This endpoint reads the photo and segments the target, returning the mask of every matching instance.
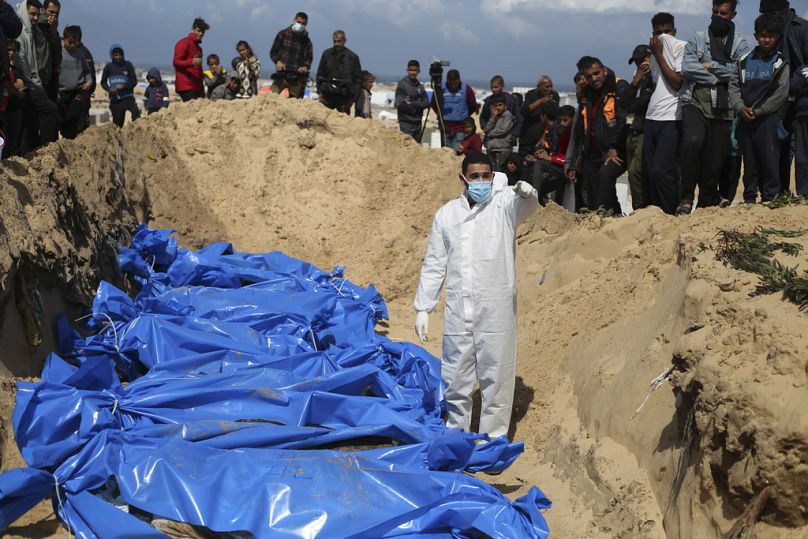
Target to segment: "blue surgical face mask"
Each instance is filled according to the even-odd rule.
[[[467,190],[472,200],[477,203],[485,203],[491,196],[493,181],[490,182],[467,182]]]

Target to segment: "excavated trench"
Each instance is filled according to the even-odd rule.
[[[764,489],[767,497],[758,518],[757,537],[799,537],[808,532],[808,420],[801,412],[807,397],[808,316],[775,295],[749,297],[757,277],[722,266],[710,247],[717,230],[760,226],[808,231],[808,206],[774,209],[746,207],[703,210],[686,219],[674,219],[649,208],[623,220],[571,215],[556,206],[542,209],[520,228],[518,240],[519,308],[519,366],[512,435],[526,442],[526,454],[494,481],[508,496],[520,496],[535,483],[555,502],[546,515],[552,532],[559,537],[724,537]],[[459,193],[459,160],[448,152],[426,150],[380,124],[339,115],[314,104],[267,97],[246,102],[184,104],[121,129],[97,125],[75,141],[59,141],[27,161],[7,160],[0,169],[0,262],[3,470],[22,465],[10,431],[15,378],[37,377],[48,352],[58,349],[51,330],[56,316],[63,312],[75,320],[88,305],[100,280],[127,285],[116,264],[115,246],[127,244],[138,222],[176,230],[181,243],[189,248],[225,239],[244,251],[280,250],[326,268],[347,264],[347,277],[360,285],[375,284],[389,303],[392,320],[383,331],[393,338],[413,340],[411,303],[432,218],[439,206]],[[9,529],[11,536],[59,534],[48,508],[41,507]],[[441,312],[431,319],[431,335],[441,334]],[[667,374],[642,407],[652,379]],[[432,338],[426,347],[439,356],[441,339]],[[804,252],[787,263],[808,266]]]

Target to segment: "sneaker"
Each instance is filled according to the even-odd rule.
[[[693,207],[691,202],[687,200],[683,200],[680,204],[676,209],[676,216],[685,215],[689,215],[692,211]]]
[[[727,208],[730,206],[730,202],[728,199],[722,198],[721,198],[719,203],[719,207],[722,208]]]

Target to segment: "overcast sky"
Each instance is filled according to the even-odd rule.
[[[686,39],[694,31],[708,26],[712,3],[699,0],[507,0],[185,0],[64,0],[60,25],[81,24],[85,42],[99,61],[107,57],[109,45],[118,41],[126,48],[127,58],[144,67],[151,65],[170,66],[175,42],[188,33],[194,16],[203,16],[212,26],[203,43],[204,54],[217,52],[226,64],[235,54],[234,44],[240,39],[248,40],[264,65],[269,64],[268,52],[277,31],[289,24],[297,10],[309,13],[309,31],[315,48],[315,67],[323,50],[331,45],[331,32],[339,27],[347,32],[348,46],[359,55],[364,68],[381,75],[403,75],[408,59],[419,58],[423,67],[422,79],[426,79],[426,65],[431,55],[450,60],[467,81],[486,81],[497,72],[505,77],[507,85],[534,84],[538,74],[548,73],[560,87],[569,86],[577,59],[584,54],[596,55],[625,78],[632,74],[627,62],[634,45],[648,41],[651,15],[659,11],[670,11],[676,18],[679,38]],[[753,22],[757,14],[758,0],[742,0],[736,20],[738,30],[752,38]],[[795,3],[800,14],[806,11],[804,6]]]

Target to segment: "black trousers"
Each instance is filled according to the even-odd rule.
[[[21,140],[23,129],[23,113],[21,109],[7,110],[2,115],[2,122],[6,137],[5,146],[3,150],[2,157],[4,158],[21,155]]]
[[[351,108],[354,103],[355,99],[351,96],[323,93],[324,105],[328,108],[342,112],[349,115]]]
[[[130,112],[132,121],[137,120],[141,115],[134,97],[131,96],[117,102],[110,102],[110,109],[113,121],[118,127],[123,127],[125,119],[125,115],[128,110]]]
[[[605,154],[596,151],[595,155],[586,156],[583,165],[583,189],[585,193],[587,207],[594,212],[599,209],[612,210],[616,216],[622,214],[616,191],[616,179],[625,172],[625,166],[618,165],[610,161],[606,162]],[[625,160],[625,155],[620,155],[621,159]]]
[[[50,99],[42,88],[33,86],[27,91],[26,106],[28,114],[24,114],[23,124],[22,145],[21,151],[24,154],[58,140],[59,115],[56,103]]]
[[[680,200],[680,183],[677,169],[681,126],[679,121],[664,121],[644,120],[644,156],[648,168],[649,188],[649,203],[659,207],[666,213],[673,215]]]
[[[755,202],[759,190],[763,201],[770,201],[780,193],[781,185],[779,174],[780,164],[780,142],[778,138],[778,128],[781,120],[779,114],[775,113],[748,123],[744,122],[738,124],[738,139],[743,152],[744,170],[743,175],[744,191],[743,195],[746,202]]]
[[[543,203],[543,200],[549,193],[556,192],[555,201],[560,204],[567,181],[563,171],[563,166],[541,159],[537,159],[533,165],[531,183],[538,193],[539,201]]]
[[[682,199],[692,202],[695,198],[695,191],[697,184],[699,189],[699,207],[706,207],[718,205],[719,201],[718,185],[720,174],[726,158],[730,154],[731,146],[730,137],[732,121],[709,119],[694,105],[685,105],[682,109],[682,140],[681,145]]]
[[[60,126],[60,130],[63,137],[67,139],[73,139],[82,131],[84,122],[84,114],[86,106],[85,100],[89,98],[78,91],[72,91],[70,92],[60,92],[59,97],[59,113],[61,121]],[[84,100],[76,100],[76,97],[82,97]]]
[[[186,102],[191,100],[203,98],[204,94],[200,94],[199,92],[192,90],[177,92],[177,94],[181,99],[182,102]]]
[[[420,143],[419,137],[421,133],[421,127],[422,127],[420,123],[411,123],[407,122],[399,121],[399,127],[401,132],[412,137],[415,140]]]
[[[808,196],[808,118],[798,118],[793,120],[793,134],[795,154],[795,175],[796,191],[799,196]]]
[[[736,195],[741,175],[742,163],[742,159],[741,155],[730,155],[725,161],[724,167],[722,168],[721,177],[719,183],[719,192],[721,197],[732,203]]]

